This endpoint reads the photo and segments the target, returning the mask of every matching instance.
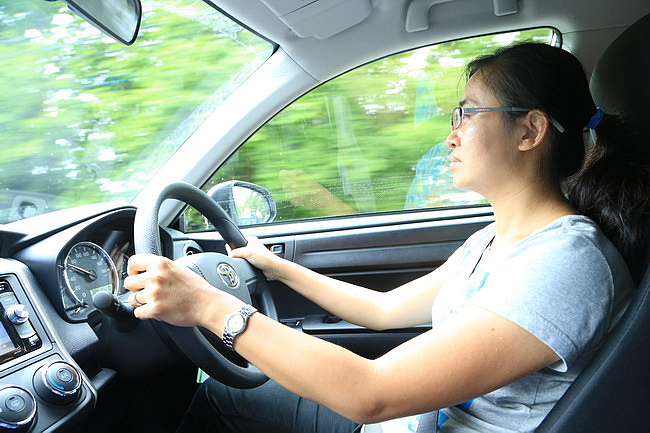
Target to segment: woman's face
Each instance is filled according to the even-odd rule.
[[[498,112],[490,112],[464,115],[461,127],[451,132],[446,141],[447,145],[454,149],[450,156],[450,169],[453,174],[453,183],[457,188],[471,190],[483,195],[489,200],[492,192],[502,190],[504,183],[512,179],[516,172],[519,154],[513,130],[507,127],[502,114]],[[463,99],[460,104],[463,108],[478,107],[500,107],[501,105],[491,91],[483,82],[481,73],[477,72],[470,79],[466,85]]]

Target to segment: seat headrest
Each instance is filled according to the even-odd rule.
[[[635,124],[641,126],[650,119],[650,56],[648,52],[650,44],[650,13],[639,20],[627,29],[615,40],[611,44],[603,54],[597,64],[593,72],[590,85],[591,92],[597,106],[602,108],[606,113],[623,115]]]

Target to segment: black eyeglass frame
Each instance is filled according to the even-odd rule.
[[[462,121],[464,113],[473,114],[491,112],[528,112],[533,110],[532,108],[512,107],[464,107],[458,106],[453,109],[451,120],[451,131],[453,132],[462,126]],[[561,133],[563,133],[565,129],[560,123],[551,116],[547,114],[552,125]]]

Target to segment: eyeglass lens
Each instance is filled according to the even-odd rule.
[[[460,126],[461,114],[461,112],[460,107],[456,107],[451,113],[451,130],[454,131]]]
[[[453,131],[459,128],[461,124],[462,120],[462,108],[460,107],[455,107],[452,113],[451,120],[451,127],[452,131]]]

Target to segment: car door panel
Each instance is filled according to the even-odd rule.
[[[426,274],[442,264],[471,234],[491,222],[492,216],[480,216],[469,218],[422,222],[390,226],[372,227],[300,235],[295,237],[293,251],[293,261],[328,276],[377,290],[386,291]],[[348,348],[367,357],[374,357],[426,330],[428,326],[378,332],[365,329],[336,318],[287,287],[277,283],[272,295],[281,321],[288,322],[306,332]]]

